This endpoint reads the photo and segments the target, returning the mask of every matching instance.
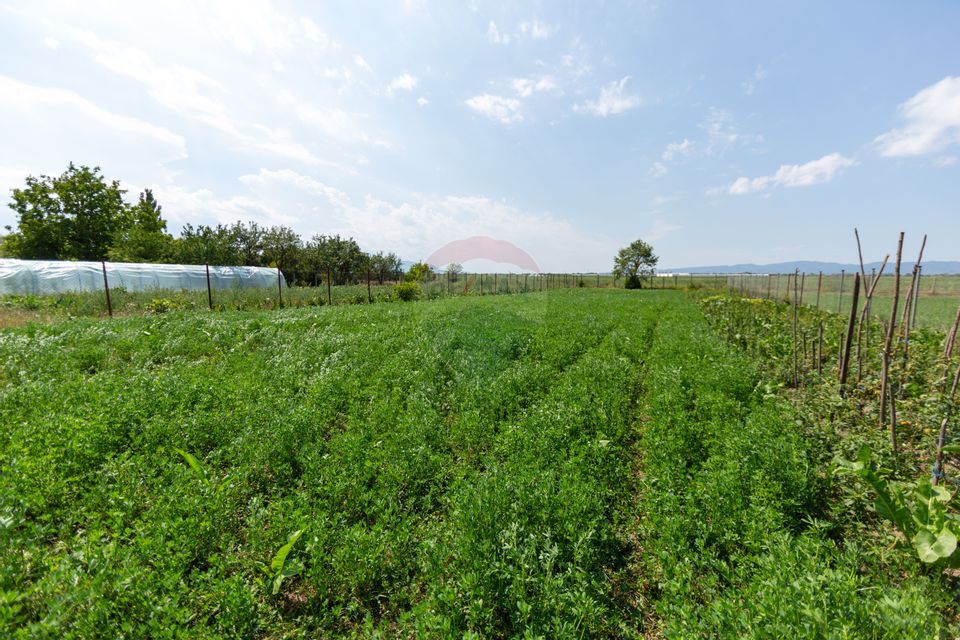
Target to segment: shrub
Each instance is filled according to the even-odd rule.
[[[405,282],[396,285],[393,290],[394,297],[399,300],[404,301],[411,301],[419,299],[422,295],[422,291],[418,283],[414,282]]]
[[[626,278],[625,285],[625,289],[642,289],[642,284],[640,278],[636,275],[631,275]]]

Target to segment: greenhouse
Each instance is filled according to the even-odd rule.
[[[123,289],[127,291],[161,290],[207,290],[208,282],[211,289],[242,289],[287,286],[278,269],[262,267],[123,263],[70,261],[48,261],[0,259],[0,295],[41,295],[78,292],[104,291],[104,273],[109,289]]]

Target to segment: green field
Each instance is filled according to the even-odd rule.
[[[812,418],[782,388],[761,352],[741,350],[708,322],[694,298],[685,292],[573,288],[515,296],[444,297],[420,302],[214,313],[199,311],[35,324],[0,332],[0,634],[13,638],[616,637],[956,638],[957,579],[920,566],[914,554],[893,545],[892,531],[866,509],[866,490],[833,481],[833,457],[851,451],[853,426],[841,429]]]
[[[953,325],[960,305],[960,275],[924,275],[920,279],[916,319],[918,326],[946,331]],[[799,281],[803,286],[802,295],[798,284],[798,297],[805,305],[816,306],[818,285],[820,289],[819,304],[821,309],[848,315],[852,301],[853,273],[845,276],[824,276],[820,282],[817,274],[804,274]],[[731,275],[727,277],[727,284],[731,290],[741,291],[749,295],[780,300],[793,300],[793,273],[768,276]],[[893,267],[888,267],[877,284],[871,307],[872,317],[877,320],[889,320],[894,290],[894,277],[890,272]],[[910,289],[911,273],[905,273],[901,275],[900,292],[900,309]],[[864,301],[867,286],[863,285],[860,291],[860,304]]]

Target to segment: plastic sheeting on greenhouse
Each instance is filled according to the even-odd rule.
[[[103,264],[99,262],[47,261],[0,259],[0,294],[39,295],[74,292],[104,291]],[[132,291],[157,290],[207,290],[206,265],[119,263],[106,262],[108,288]],[[285,278],[278,277],[278,269],[262,267],[230,266],[209,266],[210,287],[214,289],[237,289],[278,287],[278,278],[281,287],[286,288]]]

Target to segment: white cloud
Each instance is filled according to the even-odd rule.
[[[782,165],[774,175],[754,178],[740,177],[728,188],[728,193],[732,195],[742,195],[765,190],[770,187],[776,186],[793,187],[807,186],[829,182],[844,168],[855,166],[857,162],[838,153],[834,153],[801,165]]]
[[[687,157],[691,155],[695,152],[695,144],[685,137],[681,142],[673,142],[668,144],[662,153],[659,161],[655,162],[650,172],[654,177],[659,177],[668,173],[668,165],[676,159],[682,157]]]
[[[524,98],[529,97],[536,92],[551,91],[556,88],[556,82],[552,75],[544,75],[537,78],[516,78],[512,80],[511,84],[515,91],[519,96]]]
[[[943,168],[955,165],[958,161],[958,158],[955,156],[942,156],[934,160],[934,164],[939,167]]]
[[[60,42],[58,39],[48,36],[43,38],[42,43],[44,46],[52,50],[57,50],[60,46]]]
[[[417,77],[413,76],[408,73],[405,73],[396,77],[390,82],[387,88],[387,94],[392,95],[397,91],[411,91],[419,85],[419,80]]]
[[[501,33],[495,22],[490,21],[488,26],[487,37],[490,42],[494,44],[510,44],[510,35]]]
[[[499,121],[504,124],[510,124],[522,120],[521,105],[520,101],[515,99],[489,94],[483,94],[472,97],[465,102],[470,108],[485,116]]]
[[[428,105],[429,104],[429,100],[422,96],[417,99],[417,104],[422,107],[424,107]]]
[[[174,222],[230,223],[237,220],[253,220],[266,225],[286,224],[305,237],[321,233],[355,237],[363,249],[393,251],[408,259],[423,259],[450,241],[481,235],[510,241],[526,251],[546,270],[567,270],[572,263],[603,269],[617,248],[617,241],[600,234],[585,232],[551,214],[530,212],[500,200],[479,196],[412,194],[395,202],[369,196],[354,200],[342,191],[314,178],[289,169],[272,170],[261,168],[258,173],[240,176],[239,182],[247,192],[227,197],[218,197],[209,190],[188,191],[178,187],[156,189],[157,196]],[[673,228],[654,221],[654,231],[667,232]]]
[[[748,78],[741,82],[741,90],[746,95],[752,95],[755,91],[757,85],[767,77],[767,72],[762,64],[758,64],[753,74]]]
[[[309,17],[303,17],[301,20],[301,24],[305,35],[309,41],[322,45],[325,49],[331,45],[331,40],[321,28]]]
[[[0,194],[4,199],[13,187],[22,185],[27,174],[58,174],[65,170],[69,162],[102,166],[105,175],[135,184],[151,183],[161,177],[169,177],[171,172],[164,163],[187,158],[187,144],[182,136],[167,129],[139,119],[109,111],[72,91],[59,88],[35,86],[0,74],[0,140]],[[0,226],[13,222],[4,206],[0,214]]]
[[[892,130],[878,137],[875,142],[879,145],[881,155],[887,157],[916,156],[937,152],[951,145],[960,144],[960,77],[949,76],[936,83],[923,89],[899,107],[902,116],[906,121],[906,127]]]
[[[284,90],[277,94],[276,99],[279,104],[286,105],[291,108],[301,122],[309,127],[312,133],[318,132],[330,139],[352,142],[360,142],[368,145],[389,146],[387,142],[375,139],[368,135],[362,122],[363,116],[355,114],[334,106],[317,105],[295,95],[290,91]]]
[[[520,24],[520,33],[525,36],[529,36],[535,39],[546,39],[552,36],[556,29],[551,26],[541,22],[536,17],[530,21],[525,21]]]
[[[738,130],[733,115],[727,110],[711,107],[708,111],[707,115],[699,127],[707,133],[707,140],[706,147],[702,150],[706,155],[721,154],[731,148],[748,146],[762,142],[763,136],[755,134],[742,133]]]
[[[625,94],[625,88],[630,76],[626,76],[619,81],[612,82],[601,88],[600,94],[597,100],[588,100],[584,103],[573,106],[575,111],[604,117],[622,113],[630,109],[640,106],[641,102],[639,96]]]
[[[662,218],[658,217],[653,220],[652,227],[643,234],[643,239],[653,242],[661,239],[673,232],[683,229],[683,226]]]
[[[694,144],[689,139],[685,138],[680,142],[669,143],[662,154],[662,159],[665,161],[671,161],[676,157],[689,155],[693,152]]]
[[[359,55],[355,55],[353,60],[355,65],[360,68],[366,71],[371,72],[372,68],[369,64],[363,57]]]

